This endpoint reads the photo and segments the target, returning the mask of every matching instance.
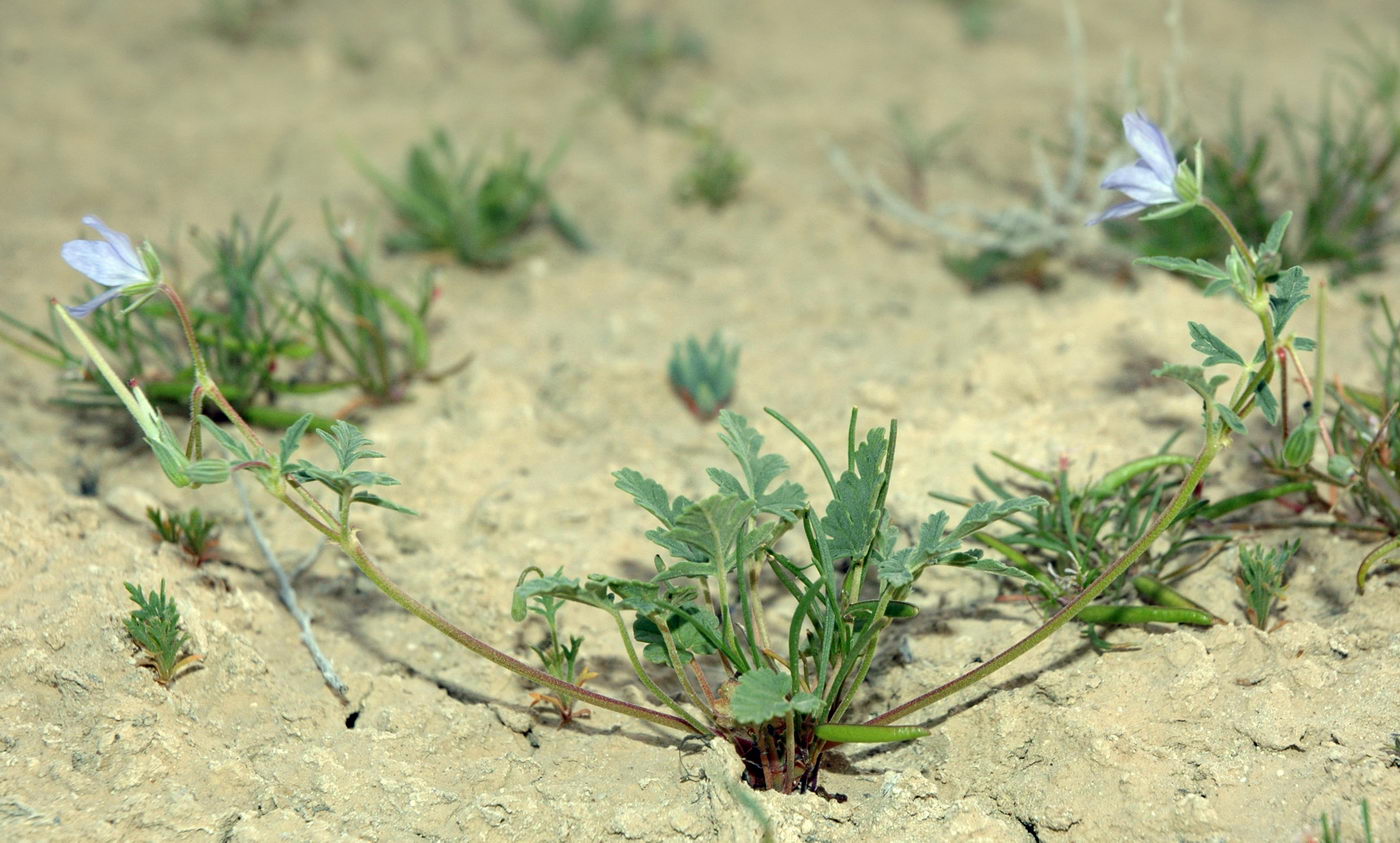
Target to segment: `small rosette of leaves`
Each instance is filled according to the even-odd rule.
[[[467,265],[495,267],[509,264],[517,255],[520,240],[534,224],[544,218],[573,247],[586,250],[588,242],[555,204],[547,183],[564,150],[560,144],[538,169],[527,151],[508,146],[498,162],[484,167],[479,150],[463,161],[445,131],[438,129],[427,142],[413,146],[408,154],[403,182],[394,181],[360,160],[359,167],[391,203],[402,227],[387,240],[388,248],[398,251],[446,251]]]
[[[217,536],[219,529],[218,523],[204,515],[197,507],[185,513],[166,513],[155,507],[148,507],[147,514],[161,540],[178,547],[189,556],[190,562],[197,567],[215,558],[215,549],[218,544]]]
[[[130,598],[137,606],[124,621],[125,628],[133,640],[145,651],[147,663],[155,669],[157,682],[166,687],[184,670],[203,657],[186,653],[190,638],[183,630],[178,609],[174,601],[166,595],[165,580],[161,580],[160,591],[145,592],[140,586],[129,583],[124,584]]]
[[[673,390],[692,414],[702,421],[712,420],[732,400],[736,382],[740,349],[737,344],[727,344],[717,331],[704,345],[693,335],[684,342],[675,344],[668,368],[669,381]]]
[[[698,130],[695,150],[689,167],[678,179],[675,188],[676,197],[682,204],[702,203],[713,211],[718,211],[736,198],[748,172],[748,164],[738,151],[713,130]]]
[[[1250,622],[1260,629],[1267,631],[1271,614],[1277,602],[1283,600],[1289,563],[1298,550],[1300,541],[1294,540],[1273,548],[1255,545],[1241,545],[1239,549],[1240,566],[1237,581],[1246,604],[1246,613]]]

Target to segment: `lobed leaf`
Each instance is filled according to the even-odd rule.
[[[1207,327],[1200,323],[1194,322],[1188,322],[1189,331],[1193,341],[1191,347],[1207,356],[1202,365],[1206,367],[1222,363],[1244,364],[1243,358],[1230,346],[1211,332]]]
[[[764,667],[752,670],[740,676],[731,698],[731,714],[740,724],[761,725],[791,713],[814,714],[820,706],[821,699],[808,692],[792,693],[792,677],[771,668]]]

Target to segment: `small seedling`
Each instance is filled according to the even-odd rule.
[[[544,618],[547,626],[547,639],[543,646],[531,646],[548,673],[567,683],[580,686],[599,675],[578,662],[579,651],[584,641],[583,637],[571,636],[568,645],[563,644],[558,630],[557,613],[565,601],[546,595],[537,595],[528,600],[528,612]],[[544,704],[553,708],[560,718],[560,726],[568,725],[574,718],[587,718],[592,714],[588,709],[575,710],[576,698],[562,691],[531,693],[531,707]],[[523,582],[531,572],[544,577],[543,571],[532,567],[523,571],[517,585]],[[554,576],[562,576],[562,567]]]
[[[1236,581],[1241,590],[1246,606],[1246,614],[1250,622],[1261,630],[1268,630],[1270,617],[1277,602],[1284,599],[1285,585],[1288,564],[1299,548],[1299,541],[1295,540],[1274,548],[1255,545],[1241,545],[1239,549],[1240,568]]]
[[[219,529],[217,522],[205,517],[199,508],[194,508],[183,514],[175,513],[167,514],[155,507],[150,507],[145,511],[161,540],[178,547],[185,552],[194,566],[198,567],[216,558],[217,536]]]
[[[986,41],[992,33],[993,23],[994,0],[944,0],[944,4],[951,8],[957,15],[962,35],[967,41],[976,42]]]
[[[319,262],[316,284],[309,290],[292,289],[309,321],[317,352],[327,368],[316,380],[357,387],[360,396],[335,415],[345,417],[366,404],[378,406],[401,402],[414,380],[435,381],[461,370],[472,360],[470,354],[442,372],[430,371],[429,310],[438,297],[431,270],[422,274],[409,299],[374,278],[369,259],[351,240],[350,226],[336,224],[327,205],[324,210],[326,226],[336,246],[336,262]]]
[[[703,346],[693,335],[683,343],[675,343],[668,367],[669,380],[673,391],[692,414],[702,421],[712,420],[733,399],[740,351],[739,345],[727,345],[717,331]]]
[[[714,130],[699,129],[695,131],[696,147],[690,166],[677,181],[675,190],[678,200],[683,203],[702,202],[712,210],[719,210],[736,198],[748,171],[748,165],[741,155]]]
[[[553,201],[547,182],[565,151],[561,142],[537,169],[529,152],[508,144],[498,162],[484,167],[480,150],[462,161],[445,131],[437,129],[428,142],[414,145],[408,154],[403,182],[396,182],[359,160],[359,167],[392,204],[402,228],[387,239],[388,248],[397,251],[446,251],[464,264],[497,268],[510,263],[517,255],[520,240],[543,216],[566,241],[578,249],[588,249],[588,243]]]
[[[147,665],[153,667],[159,684],[168,687],[180,673],[204,657],[197,654],[184,654],[191,639],[181,628],[181,620],[175,602],[165,594],[165,580],[161,580],[160,592],[143,593],[142,587],[128,583],[124,584],[132,600],[138,606],[124,622],[129,635],[147,654]]]

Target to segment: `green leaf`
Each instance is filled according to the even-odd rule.
[[[748,483],[747,493],[733,476],[716,469],[710,469],[710,475],[720,487],[722,492],[737,492],[754,500],[759,511],[777,516],[787,521],[796,521],[798,512],[806,506],[806,495],[801,486],[792,482],[786,482],[770,493],[767,487],[789,468],[787,461],[778,454],[759,455],[765,438],[751,427],[743,416],[723,409],[718,416],[723,433],[719,437],[737,460]]]
[[[1298,307],[1311,296],[1307,293],[1308,279],[1301,267],[1295,266],[1282,272],[1272,286],[1269,299],[1274,321],[1274,331],[1281,336],[1284,327]]]
[[[343,420],[337,420],[329,431],[317,430],[318,435],[330,446],[338,458],[340,471],[345,472],[356,462],[362,459],[372,459],[383,458],[383,454],[367,447],[373,443],[355,426]]]
[[[418,511],[406,506],[400,505],[372,493],[360,491],[351,498],[355,502],[380,507],[401,513],[416,516],[421,515]]]
[[[813,694],[801,692],[791,696],[792,678],[769,667],[752,670],[740,676],[731,698],[731,714],[740,724],[761,725],[793,713],[811,714],[818,710],[821,700]]]
[[[285,433],[280,442],[279,466],[284,467],[290,464],[293,455],[300,445],[301,440],[314,417],[313,414],[308,413],[299,418]]]
[[[256,461],[246,444],[236,438],[223,429],[211,419],[201,414],[197,420],[209,434],[213,436],[226,451],[235,458],[235,462],[252,462]]]
[[[667,627],[671,632],[678,656],[683,664],[689,664],[696,655],[704,655],[716,652],[715,642],[720,640],[721,620],[712,612],[694,603],[688,603],[678,607],[668,604],[659,605],[650,617],[639,614],[633,624],[633,634],[637,641],[645,644],[643,656],[654,664],[667,665],[670,661],[663,638],[655,619],[663,614],[667,616]],[[709,632],[708,636],[697,627],[702,627]]]
[[[518,606],[522,606],[530,599],[537,596],[548,596],[585,604],[611,612],[615,610],[614,602],[609,594],[600,589],[591,589],[581,585],[578,580],[556,574],[551,576],[530,579],[518,585],[515,590],[512,611]]]
[[[1237,414],[1224,404],[1220,403],[1216,403],[1215,407],[1221,418],[1234,432],[1242,434],[1246,432],[1246,427],[1244,422]]]
[[[1279,405],[1267,382],[1262,380],[1256,389],[1256,402],[1264,418],[1270,425],[1277,424],[1279,420],[1280,410]]]
[[[1022,581],[1035,585],[1039,585],[1039,580],[1028,572],[994,559],[982,556],[980,549],[961,554],[957,554],[934,563],[981,571]]]
[[[1296,350],[1303,351],[1315,351],[1317,347],[1317,343],[1314,339],[1303,337],[1294,337],[1293,344]]]
[[[1292,211],[1285,211],[1272,225],[1261,250],[1261,254],[1277,254],[1281,250],[1282,242],[1292,218]]]
[[[1037,495],[1000,501],[981,501],[972,505],[954,530],[949,534],[949,538],[960,540],[988,525],[1018,512],[1026,512],[1047,505],[1047,501]],[[924,542],[921,531],[921,548]]]
[[[910,585],[922,566],[919,560],[928,558],[912,548],[905,548],[880,560],[877,566],[877,572],[882,586],[899,589]]]
[[[882,469],[888,444],[884,428],[872,428],[855,452],[853,470],[847,469],[836,483],[835,496],[828,506],[821,523],[824,532],[831,540],[832,559],[863,557],[870,546],[883,519],[884,512],[876,509],[879,495],[886,479]]]
[[[676,519],[688,502],[683,498],[677,498],[673,504],[665,489],[657,482],[648,478],[631,468],[624,468],[613,473],[616,487],[631,496],[637,504],[657,518],[668,528],[675,526]]]
[[[1224,280],[1228,283],[1230,276],[1225,270],[1203,259],[1191,260],[1186,258],[1165,256],[1140,257],[1133,262],[1173,272],[1177,272],[1213,280]]]
[[[1203,324],[1195,322],[1188,322],[1189,331],[1193,339],[1192,348],[1203,353],[1207,356],[1202,365],[1207,367],[1221,363],[1231,363],[1243,366],[1244,360],[1233,348],[1216,336]]]
[[[1177,379],[1187,385],[1208,401],[1213,400],[1215,393],[1221,384],[1228,380],[1228,375],[1218,374],[1207,380],[1202,367],[1177,364],[1165,364],[1152,372],[1156,376]]]
[[[736,556],[736,546],[740,530],[754,513],[754,502],[729,495],[715,495],[687,507],[676,521],[675,527],[665,533],[667,538],[697,552],[704,558],[724,566],[725,571],[732,569]]]

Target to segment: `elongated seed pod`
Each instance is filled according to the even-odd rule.
[[[881,743],[911,740],[928,736],[931,732],[923,727],[901,726],[875,726],[855,724],[827,724],[816,727],[815,733],[817,738],[832,743]]]

